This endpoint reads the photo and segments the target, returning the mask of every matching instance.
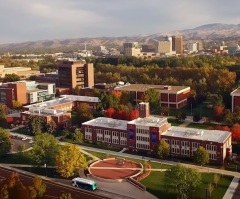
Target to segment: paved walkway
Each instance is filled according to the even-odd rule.
[[[230,185],[229,186],[229,187],[226,192],[223,198],[224,199],[229,199],[233,198],[235,192],[238,186],[239,179],[238,177],[234,177]],[[239,197],[240,199],[240,196]]]

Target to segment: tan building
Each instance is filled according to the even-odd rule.
[[[82,61],[62,61],[62,62],[58,64],[58,87],[70,88],[73,89],[77,87],[82,88],[86,87],[90,87],[94,86],[94,71],[93,64],[91,63],[86,63]]]
[[[157,53],[163,54],[167,54],[172,53],[172,45],[171,41],[161,41],[157,42],[157,45],[155,51]]]
[[[177,35],[179,36],[172,36],[172,51],[176,51],[176,54],[182,54],[183,52],[183,39],[181,35]]]
[[[124,49],[123,49],[126,56],[135,56],[137,57],[141,55],[141,49],[138,43],[139,42],[126,42],[128,43],[124,43],[123,46]]]
[[[40,74],[40,71],[35,70],[31,70],[31,68],[27,67],[4,67],[4,65],[0,65],[0,78],[4,78],[6,74],[14,74],[18,75],[21,79],[24,79],[30,77],[30,76]]]

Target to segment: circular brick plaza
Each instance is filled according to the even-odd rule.
[[[101,178],[99,179],[114,180],[122,180],[126,178],[127,177],[132,177],[137,176],[142,172],[143,168],[141,164],[129,160],[125,160],[116,158],[111,158],[107,159],[101,160],[95,162],[90,165],[89,169],[88,169],[90,174],[94,177]]]

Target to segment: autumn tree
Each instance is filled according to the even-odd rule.
[[[13,100],[12,103],[13,109],[18,110],[20,110],[22,107],[22,103],[18,101]]]
[[[77,112],[76,116],[79,124],[80,125],[85,122],[90,120],[93,119],[92,111],[87,103],[81,103],[77,108]]]
[[[238,124],[234,124],[231,129],[232,134],[232,138],[236,140],[240,140],[240,125]]]
[[[76,129],[73,133],[72,136],[73,141],[77,142],[78,143],[82,143],[83,141],[83,135],[81,131]]]
[[[113,114],[114,114],[115,110],[113,107],[109,107],[109,108],[105,110],[105,116],[111,118],[112,118]]]
[[[130,111],[129,115],[129,119],[128,120],[130,121],[138,118],[139,116],[139,111],[137,109],[133,109],[135,110]]]
[[[218,122],[222,121],[224,117],[224,107],[222,106],[215,106],[213,111],[213,115],[214,119]]]
[[[5,118],[5,117],[7,113],[7,106],[4,104],[0,103],[0,118]]]
[[[57,129],[57,124],[53,121],[55,120],[50,120],[46,125],[46,129],[47,133],[52,134],[54,134],[55,133]]]
[[[85,168],[87,167],[86,160],[82,153],[81,154],[80,148],[76,145],[70,144],[66,144],[61,147],[56,156],[56,159],[57,171],[62,177],[66,177],[67,178],[76,174],[78,174],[80,168]]]
[[[37,176],[37,177],[34,178],[33,183],[29,186],[28,187],[29,192],[30,196],[30,198],[34,198],[41,199],[43,198],[46,191],[46,184],[43,183],[42,178],[41,178]]]
[[[1,128],[0,129],[0,156],[1,156],[9,152],[11,148],[11,145],[9,137],[9,133],[8,131]]]
[[[160,108],[160,112],[162,116],[165,115],[165,116],[169,115],[170,110],[168,106],[163,106],[161,107]]]
[[[32,147],[31,154],[33,159],[36,164],[41,166],[45,164],[48,165],[54,165],[57,152],[59,148],[59,144],[57,139],[53,136],[47,133],[41,133],[43,134],[36,135],[34,139],[34,142]]]
[[[63,193],[60,197],[59,199],[73,199],[70,193]]]
[[[23,184],[19,176],[20,175],[16,173],[12,173],[7,179],[3,180],[0,184],[0,198],[3,199],[41,199],[43,198],[46,191],[46,185],[43,183],[41,178],[39,177],[34,178],[33,182],[29,185]]]
[[[196,163],[201,165],[201,166],[206,164],[209,163],[209,155],[205,149],[205,147],[204,149],[201,145],[194,153],[194,157],[192,158],[194,158],[194,162],[196,162]]]
[[[178,198],[185,199],[190,198],[190,197],[197,189],[201,183],[201,174],[194,169],[184,167],[184,166],[178,164],[173,166],[165,172],[164,177],[164,181],[163,179],[165,189],[167,192],[170,188],[172,190],[176,190],[177,192]]]
[[[170,152],[170,147],[169,145],[165,140],[161,139],[160,141],[156,146],[154,150],[154,154],[159,158],[167,158],[165,157],[169,156]]]

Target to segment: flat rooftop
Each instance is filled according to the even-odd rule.
[[[24,108],[33,108],[42,107],[49,108],[54,106],[63,104],[69,102],[77,101],[90,102],[99,102],[99,98],[97,97],[78,96],[72,95],[61,95],[60,98],[58,98],[51,100],[43,102],[30,105],[24,106]]]
[[[166,131],[161,134],[164,135],[172,137],[198,140],[209,141],[222,143],[228,138],[231,133],[227,131],[213,130],[207,130],[191,128],[179,127],[171,127]]]
[[[66,111],[58,110],[50,109],[43,107],[39,108],[34,108],[30,109],[27,111],[21,112],[23,113],[31,115],[46,116],[51,116],[64,115],[62,114],[66,113]]]
[[[167,118],[165,117],[160,117],[151,116],[143,118],[138,118],[134,120],[128,122],[128,124],[132,124],[141,126],[152,127],[158,127],[163,125],[164,124],[168,123]]]
[[[99,127],[111,128],[112,129],[125,130],[126,132],[127,128],[128,121],[115,119],[104,117],[98,117],[98,118],[88,121],[84,123],[81,124],[84,125],[89,125]]]
[[[115,87],[114,90],[129,91],[139,91],[143,92],[148,90],[150,89],[154,89],[160,92],[161,91],[167,91],[178,92],[183,90],[184,89],[190,89],[190,87],[184,86],[177,86],[161,85],[156,85],[140,84],[126,84],[128,85],[119,86]]]

